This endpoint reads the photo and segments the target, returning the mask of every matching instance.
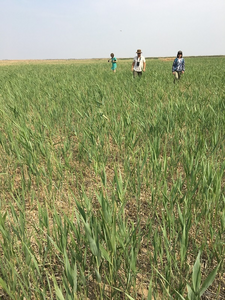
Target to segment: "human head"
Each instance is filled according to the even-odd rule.
[[[139,48],[136,53],[137,53],[138,56],[140,56],[142,52]]]
[[[114,53],[112,53],[109,55],[113,58],[114,57]]]
[[[182,58],[183,56],[183,54],[181,50],[179,50],[177,54],[177,59],[179,56],[180,54]]]

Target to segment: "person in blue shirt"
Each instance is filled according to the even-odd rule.
[[[112,66],[111,68],[114,73],[116,72],[117,64],[117,60],[114,55],[114,53],[111,53],[110,55],[111,57],[112,58],[107,61],[110,62],[111,60]]]
[[[178,51],[177,56],[177,57],[174,61],[172,67],[172,73],[174,76],[174,83],[178,80],[180,80],[182,74],[184,74],[185,68],[185,62],[184,60],[182,51]]]

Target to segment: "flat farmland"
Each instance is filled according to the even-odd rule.
[[[0,299],[58,299],[62,300],[85,299],[179,299],[200,300],[225,298],[225,148],[225,57],[194,57],[185,59],[186,70],[179,83],[173,84],[172,59],[146,59],[146,71],[141,78],[132,79],[131,59],[119,59],[116,73],[112,73],[110,63],[103,59],[84,60],[0,61],[0,253],[1,257],[0,272]]]

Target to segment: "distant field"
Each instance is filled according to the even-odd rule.
[[[186,71],[178,85],[174,84],[171,70],[173,58],[147,59],[146,71],[140,80],[132,78],[131,65],[132,59],[118,60],[118,71],[113,75],[108,59],[89,60],[0,61],[0,252],[1,256],[0,273],[0,299],[66,299],[164,299],[225,299],[225,143],[225,57],[200,57],[196,58],[185,58]]]
[[[106,63],[109,58],[100,58],[94,59],[95,58],[91,59],[47,59],[41,60],[43,59],[23,60],[0,60],[0,66],[12,65],[35,64],[80,64],[80,63],[84,64],[88,64],[93,63],[93,64],[100,63]],[[218,59],[220,58],[225,59],[225,56],[202,56],[200,57],[185,57],[188,59]],[[169,61],[173,61],[175,57],[147,57],[147,60],[154,60]],[[128,62],[133,60],[132,56],[131,58],[117,58],[120,63]]]
[[[108,60],[106,59],[54,59],[50,60],[50,59],[43,60],[39,59],[41,60],[1,60],[0,62],[0,66],[7,65],[24,65],[45,64],[51,64],[49,65],[58,64],[73,64],[82,63],[87,64],[99,62],[105,62]]]

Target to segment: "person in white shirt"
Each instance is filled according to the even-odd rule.
[[[142,71],[145,72],[146,66],[146,64],[145,57],[141,55],[142,53],[142,52],[139,48],[136,53],[137,53],[137,56],[135,56],[133,61],[131,71],[133,71],[133,77],[135,78],[137,76],[141,77],[142,75]]]

